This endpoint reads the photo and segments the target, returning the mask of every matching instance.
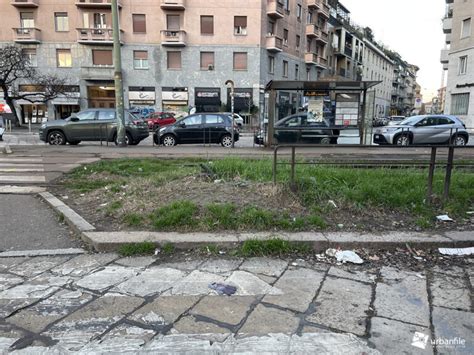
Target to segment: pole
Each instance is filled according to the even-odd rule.
[[[427,200],[428,204],[431,204],[432,200],[432,194],[433,180],[435,167],[436,161],[436,147],[432,147],[431,150],[430,164],[429,171],[428,179],[427,194]]]
[[[232,141],[232,148],[236,147],[235,146],[235,138],[234,136],[235,132],[234,128],[235,124],[234,109],[234,82],[231,80],[227,80],[225,83],[225,85],[229,85],[229,86],[231,90],[230,95],[231,103],[231,107],[232,125],[232,129],[231,127],[232,133],[231,132]]]
[[[116,103],[117,132],[117,141],[119,147],[126,147],[125,134],[125,123],[124,108],[123,85],[122,67],[121,58],[120,30],[119,28],[118,5],[117,0],[111,0],[113,31],[113,52],[114,74],[115,93]]]

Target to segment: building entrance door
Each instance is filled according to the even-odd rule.
[[[112,86],[88,86],[88,98],[89,108],[115,108],[115,88]]]

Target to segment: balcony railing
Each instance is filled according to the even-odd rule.
[[[266,37],[266,49],[271,52],[281,52],[283,47],[283,39],[274,35],[270,35]]]
[[[351,48],[347,46],[345,46],[344,50],[344,54],[349,57],[352,57],[352,52],[353,54],[352,48]]]
[[[161,0],[161,9],[168,10],[185,10],[186,6],[186,1],[184,0]]]
[[[316,41],[323,42],[321,43],[327,44],[329,40],[329,34],[325,31],[327,30],[322,29],[321,31],[320,29],[320,36],[316,38]]]
[[[316,53],[311,52],[307,52],[306,54],[305,52],[305,63],[308,64],[317,64],[318,62],[318,57]]]
[[[318,27],[314,24],[307,24],[306,27],[306,36],[311,37],[319,37],[321,36],[321,32]]]
[[[41,30],[40,30],[36,28],[13,28],[13,29],[15,36],[15,42],[20,43],[40,43],[41,41]]]
[[[443,64],[449,63],[449,50],[447,49],[445,49],[441,51],[440,62]]]
[[[448,17],[445,17],[443,20],[443,33],[448,34],[446,33],[451,33],[452,29],[452,25],[453,19]]]
[[[77,7],[90,8],[110,8],[111,6],[111,0],[76,0],[75,2]],[[122,0],[117,0],[118,7],[122,7]]]
[[[445,41],[446,44],[450,44],[451,43],[451,39],[452,37],[451,33],[447,33],[449,34],[446,34]]]
[[[322,68],[325,69],[327,67],[328,61],[327,59],[320,56],[317,57],[317,62],[316,64],[317,66]]]
[[[95,28],[77,28],[78,36],[78,42],[82,44],[89,44],[93,45],[97,44],[112,45],[113,43],[113,30],[110,28],[99,29]],[[119,32],[123,32],[122,30]]]
[[[308,0],[308,8],[313,9],[320,9],[321,5],[321,4],[320,0]]]
[[[284,12],[283,5],[281,4],[276,0],[267,0],[267,16],[268,16],[275,19],[283,18],[284,16]]]
[[[23,8],[32,7],[38,7],[39,5],[39,0],[11,0],[11,5],[18,7],[25,7]]]
[[[183,30],[162,30],[161,33],[161,43],[163,46],[167,46],[182,47],[186,45],[186,32]]]
[[[330,18],[330,11],[329,7],[323,0],[319,0],[321,4],[321,6],[318,12],[319,15],[324,17],[328,19]]]

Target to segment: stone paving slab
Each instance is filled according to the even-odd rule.
[[[323,279],[324,274],[319,272],[304,268],[298,268],[300,269],[287,270],[274,285],[274,287],[281,290],[281,294],[277,295],[268,295],[264,297],[263,302],[269,303],[296,311],[301,312],[305,312],[313,299]]]
[[[472,312],[466,312],[457,310],[453,310],[434,306],[432,314],[436,340],[437,342],[436,346],[439,354],[474,354],[474,340],[473,336],[474,322],[474,317]],[[452,344],[448,344],[450,340]]]
[[[431,333],[429,328],[405,323],[384,318],[376,317],[371,319],[371,329],[369,341],[374,344],[376,349],[385,354],[433,354],[433,347],[430,341],[427,342],[425,349],[418,348],[412,345],[415,332],[421,333],[429,336]]]
[[[76,286],[92,290],[99,291],[103,291],[128,279],[138,274],[139,270],[134,268],[129,268],[121,266],[108,266],[103,269],[97,272],[89,275],[76,282]]]
[[[245,271],[234,271],[231,276],[226,279],[226,283],[233,285],[237,287],[237,291],[235,294],[239,296],[252,295],[261,295],[270,294],[281,295],[282,291],[278,287],[274,287],[265,282],[258,277],[252,274]]]
[[[199,266],[199,270],[212,273],[221,274],[225,276],[230,276],[231,272],[237,269],[242,262],[242,259],[219,259],[217,260],[209,260],[205,262]]]
[[[256,302],[256,297],[246,296],[239,296],[235,297],[221,296],[218,297],[206,296],[189,312],[192,315],[206,317],[221,323],[225,323],[231,325],[238,325],[250,311],[251,305]]]
[[[291,334],[295,333],[300,322],[299,318],[295,316],[292,312],[282,310],[276,308],[266,307],[262,305],[258,305],[247,319],[242,327],[237,334],[244,335],[263,335],[271,333],[276,333]]]
[[[382,282],[377,284],[376,291],[376,296],[374,304],[377,315],[409,323],[425,326],[429,326],[429,313],[428,296],[426,286],[426,279],[418,277],[415,273],[400,271],[390,267],[383,267],[381,270]]]
[[[336,329],[362,336],[364,335],[366,330],[367,314],[371,300],[372,290],[371,286],[356,281],[341,279],[337,279],[327,278],[324,282],[323,286],[316,300],[314,313],[305,318],[312,323],[321,324]]]
[[[170,295],[202,295],[212,293],[208,286],[210,283],[215,282],[221,283],[224,281],[224,277],[219,275],[214,274],[195,270],[183,279],[176,282],[174,287],[169,292]]]
[[[356,268],[352,267],[336,267],[332,266],[329,270],[328,275],[335,277],[352,279],[352,280],[369,283],[374,283],[376,278],[376,273],[369,273],[366,271],[357,270]]]
[[[18,276],[9,274],[0,274],[0,291],[6,290],[6,289],[21,283],[25,280],[24,279]]]
[[[71,259],[59,266],[52,269],[51,271],[58,274],[65,275],[75,276],[79,277],[84,276],[97,269],[111,262],[116,259],[118,255],[111,253],[107,254],[91,254],[81,255]]]
[[[273,277],[279,277],[284,271],[288,267],[288,262],[279,259],[275,259],[262,257],[256,257],[245,260],[240,267],[241,270],[247,271],[256,274],[260,274]]]
[[[62,256],[53,258],[44,256],[45,257],[36,257],[30,258],[26,260],[19,265],[13,267],[9,269],[10,272],[21,276],[30,277],[40,274],[52,268],[69,260],[70,256]]]
[[[431,286],[431,291],[433,299],[433,305],[470,311],[471,307],[471,293],[465,281],[465,278],[453,277],[442,274],[434,274]]]

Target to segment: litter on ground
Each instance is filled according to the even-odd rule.
[[[446,255],[461,256],[466,255],[470,255],[474,254],[474,247],[470,247],[466,248],[440,248],[438,249],[441,254]]]

